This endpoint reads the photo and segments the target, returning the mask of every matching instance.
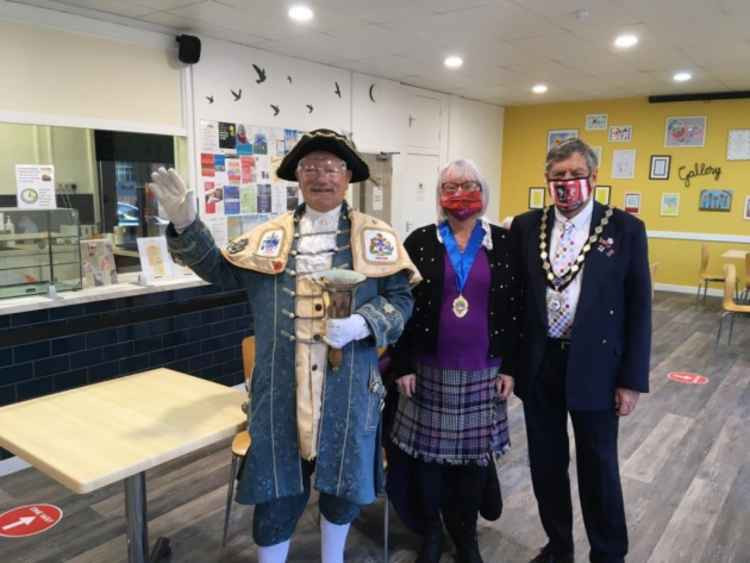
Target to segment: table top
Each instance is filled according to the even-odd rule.
[[[246,393],[166,368],[162,368],[50,395],[0,408],[0,447],[6,448],[76,493],[87,493],[234,435],[245,424],[246,416],[241,409]]]
[[[721,256],[722,258],[727,260],[731,259],[744,260],[749,251],[731,249],[724,252]]]

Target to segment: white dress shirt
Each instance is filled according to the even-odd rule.
[[[554,211],[555,221],[553,228],[548,253],[550,257],[554,256],[561,236],[563,232],[563,223],[572,223],[574,227],[573,234],[573,238],[576,255],[579,253],[589,236],[593,210],[593,196],[580,212],[571,219],[567,219],[556,207]],[[575,311],[579,300],[583,275],[583,263],[581,269],[571,282],[562,292],[565,297],[566,302],[570,304],[572,310]],[[548,285],[547,290],[547,297],[553,290]],[[551,316],[551,311],[548,311],[548,315]]]

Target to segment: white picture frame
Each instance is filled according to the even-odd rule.
[[[660,215],[664,217],[679,217],[680,199],[680,193],[662,193],[661,196],[660,211]]]
[[[608,122],[608,114],[587,114],[585,118],[585,130],[590,131],[607,130]]]
[[[608,141],[611,143],[625,143],[632,142],[633,136],[633,127],[630,125],[613,125],[608,128]]]
[[[704,147],[706,134],[707,122],[706,116],[680,116],[676,117],[667,117],[665,121],[665,136],[664,147]]]
[[[636,154],[636,149],[620,149],[613,151],[611,177],[614,179],[635,179]]]
[[[579,133],[578,129],[554,129],[548,131],[547,146],[547,153],[554,146],[556,146],[569,139],[579,138]]]
[[[640,214],[641,206],[641,192],[626,192],[624,196],[624,210],[629,213],[637,215]]]

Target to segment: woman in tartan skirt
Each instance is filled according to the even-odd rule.
[[[443,545],[442,519],[454,542],[459,563],[482,562],[477,537],[477,518],[487,483],[496,480],[494,458],[509,448],[506,401],[513,389],[512,354],[518,334],[514,314],[516,278],[510,268],[508,232],[481,219],[488,202],[488,185],[472,162],[458,159],[441,169],[437,189],[439,223],[416,229],[405,241],[405,247],[425,280],[413,290],[415,301],[414,313],[390,355],[400,396],[390,435],[394,444],[411,460],[417,502],[424,531],[417,563],[438,563]]]

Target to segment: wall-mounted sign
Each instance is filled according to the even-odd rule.
[[[683,182],[686,188],[690,187],[690,183],[693,178],[700,176],[713,176],[715,182],[719,180],[721,173],[721,167],[713,167],[703,162],[699,164],[700,163],[695,162],[692,169],[690,169],[686,166],[680,166],[678,170],[678,176]]]

